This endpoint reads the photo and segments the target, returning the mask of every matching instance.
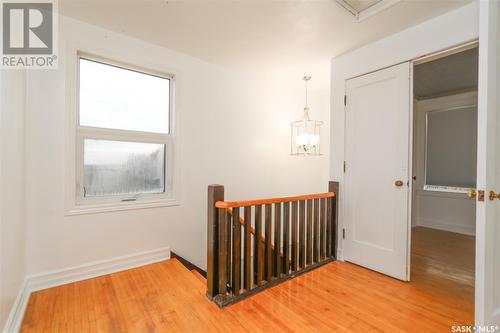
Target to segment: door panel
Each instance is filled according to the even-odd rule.
[[[500,10],[498,1],[480,1],[479,38],[479,70],[478,101],[478,146],[477,169],[477,186],[479,190],[484,190],[486,195],[484,201],[476,201],[476,251],[475,320],[477,325],[500,325],[500,199],[490,200],[488,197],[489,191],[500,192],[500,97],[498,93],[500,74],[499,26]]]
[[[405,63],[346,81],[347,104],[346,109],[346,135],[345,216],[346,238],[344,242],[344,259],[402,280],[406,280],[408,238],[407,234],[408,220],[408,181],[410,110],[410,83],[409,78],[410,68],[409,63]],[[394,185],[397,180],[403,181],[401,186]]]

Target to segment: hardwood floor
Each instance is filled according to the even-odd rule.
[[[416,227],[412,229],[411,283],[415,287],[433,294],[444,297],[453,295],[457,307],[464,310],[464,318],[473,323],[474,302],[475,264],[475,237],[456,233],[421,227]]]
[[[412,283],[405,283],[349,263],[339,262],[332,263],[272,288],[234,305],[221,310],[205,298],[205,287],[201,276],[196,276],[174,259],[164,262],[37,292],[31,296],[22,327],[22,332],[450,332],[450,325],[470,325],[473,321],[472,311],[473,293],[470,277],[470,256],[465,266],[459,259],[471,245],[470,239],[446,235],[451,237],[449,241],[429,240],[428,236],[437,237],[433,230],[416,230],[413,239],[414,249]],[[448,247],[455,252],[443,257],[434,256],[431,247]]]

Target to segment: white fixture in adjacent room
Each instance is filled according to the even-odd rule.
[[[303,79],[305,82],[306,88],[305,105],[302,119],[291,123],[291,155],[321,155],[320,150],[320,130],[323,123],[322,121],[311,120],[309,114],[310,109],[308,105],[308,82],[311,78],[311,76],[304,76]]]

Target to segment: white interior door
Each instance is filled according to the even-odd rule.
[[[343,254],[346,260],[402,280],[407,280],[408,219],[410,123],[410,63],[405,63],[346,81],[346,150],[344,222],[345,236]]]
[[[500,95],[498,91],[500,75],[499,27],[500,7],[497,0],[493,1],[480,1],[479,60],[478,118],[478,147],[477,170],[477,186],[479,191],[485,191],[485,196],[482,201],[480,195],[477,200],[476,211],[476,285],[475,320],[477,325],[483,325],[500,326],[500,199],[489,200],[489,191],[499,194],[500,189]]]

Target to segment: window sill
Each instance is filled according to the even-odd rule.
[[[181,205],[179,201],[175,199],[162,199],[164,200],[147,201],[121,202],[101,204],[86,204],[76,205],[67,210],[65,215],[67,216],[88,214],[92,214],[110,212],[142,209],[175,206]]]
[[[450,193],[467,194],[468,192],[471,188],[459,187],[446,186],[432,185],[424,185],[423,191],[437,192]]]

